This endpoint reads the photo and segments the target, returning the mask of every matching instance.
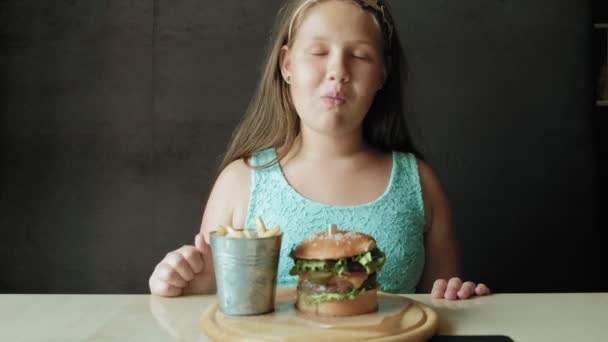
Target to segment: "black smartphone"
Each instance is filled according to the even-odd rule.
[[[433,337],[427,342],[514,342],[510,337],[502,335],[452,335],[438,335]]]

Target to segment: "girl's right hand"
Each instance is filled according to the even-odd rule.
[[[202,293],[212,291],[212,288],[206,289],[215,281],[212,266],[209,268],[211,259],[209,245],[204,242],[202,234],[198,234],[195,238],[195,246],[187,245],[168,253],[161,262],[157,264],[149,280],[150,292],[156,295],[170,297],[178,296],[188,293]]]

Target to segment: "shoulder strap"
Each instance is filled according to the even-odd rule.
[[[394,152],[394,162],[396,163],[395,176],[393,180],[393,187],[399,189],[408,193],[408,206],[423,217],[424,217],[424,207],[418,165],[418,161],[414,154],[410,153]]]

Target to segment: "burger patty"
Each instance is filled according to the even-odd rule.
[[[335,293],[344,294],[348,293],[353,290],[353,284],[346,280],[342,280],[333,285],[318,283],[314,282],[307,279],[302,279],[298,284],[298,291],[308,295],[314,294],[329,293]]]
[[[305,277],[301,277],[297,287],[298,291],[307,295],[327,293],[332,293],[345,294],[351,292],[354,288],[353,284],[345,277],[335,277],[325,282],[317,282],[310,280]],[[363,283],[360,287],[369,289],[376,287],[376,273],[372,273]]]

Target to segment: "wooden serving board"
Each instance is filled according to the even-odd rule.
[[[379,308],[377,312],[363,315],[331,318],[313,316],[296,311],[294,305],[296,297],[295,289],[291,288],[281,289],[277,290],[274,313],[254,316],[228,316],[221,313],[217,304],[213,305],[206,310],[202,317],[202,327],[205,333],[215,341],[304,341],[308,342],[357,340],[376,341],[424,341],[434,335],[438,326],[438,318],[436,312],[427,306],[406,297],[378,292],[378,300]]]

